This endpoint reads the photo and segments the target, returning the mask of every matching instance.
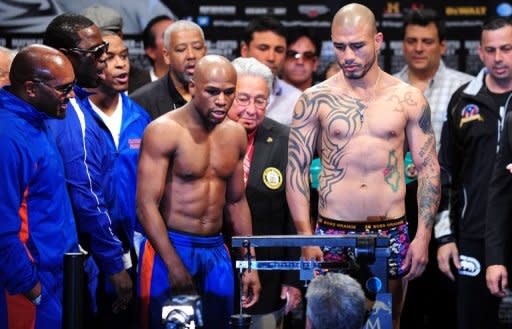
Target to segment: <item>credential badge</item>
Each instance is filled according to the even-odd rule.
[[[269,167],[264,170],[263,175],[263,181],[266,186],[270,189],[275,190],[280,188],[283,182],[283,178],[282,174],[277,168],[273,167]]]

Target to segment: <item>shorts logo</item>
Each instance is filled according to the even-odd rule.
[[[467,104],[461,112],[461,119],[459,127],[461,127],[466,123],[476,120],[480,121],[484,121],[483,117],[480,115],[479,111],[479,107],[475,104]]]
[[[463,255],[460,255],[459,260],[460,258],[460,263],[461,267],[459,270],[460,275],[476,277],[480,272],[481,268],[481,266],[479,262],[476,258]]]
[[[282,185],[283,181],[283,176],[282,174],[277,168],[273,167],[269,167],[264,170],[263,175],[263,181],[266,187],[267,186],[270,190],[275,190],[279,189]]]

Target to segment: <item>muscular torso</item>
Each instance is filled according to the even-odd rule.
[[[405,190],[403,167],[403,146],[406,134],[407,116],[407,108],[406,103],[411,101],[404,84],[396,83],[392,80],[393,84],[378,89],[370,100],[358,99],[349,95],[343,89],[325,84],[311,90],[310,97],[314,98],[314,106],[318,106],[318,118],[320,130],[317,143],[321,156],[323,169],[319,178],[319,213],[326,217],[347,221],[373,221],[402,216],[405,212],[404,198]]]
[[[184,123],[180,123],[171,133],[176,135],[178,141],[174,151],[170,154],[168,171],[160,207],[161,214],[168,228],[200,235],[209,235],[216,234],[221,230],[223,209],[226,201],[226,186],[228,178],[233,174],[243,152],[240,140],[233,130],[233,123],[227,120],[217,126],[209,133],[198,127],[191,127]]]

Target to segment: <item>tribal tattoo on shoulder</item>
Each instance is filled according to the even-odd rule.
[[[307,181],[309,175],[305,172],[305,168],[313,157],[313,152],[317,144],[317,140],[321,137],[322,164],[324,168],[322,178],[320,182],[320,194],[319,199],[320,207],[324,207],[328,195],[332,192],[333,186],[344,178],[346,171],[342,161],[345,154],[345,147],[351,140],[355,133],[361,129],[360,115],[367,106],[360,101],[345,94],[333,94],[329,87],[323,87],[301,98],[294,114],[294,120],[301,123],[290,130],[289,157],[290,184],[292,188],[300,192],[309,200],[309,191]],[[323,126],[326,131],[322,131],[318,117],[320,108],[326,109]],[[333,136],[341,132],[334,131],[341,121],[344,128],[342,139],[337,139]]]

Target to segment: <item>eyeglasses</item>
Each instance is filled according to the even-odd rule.
[[[297,60],[302,58],[305,61],[311,61],[315,59],[316,55],[314,52],[309,51],[303,52],[303,53],[292,50],[287,50],[286,55],[287,58],[289,59],[293,59]]]
[[[251,102],[251,99],[253,99],[254,104],[256,108],[261,109],[265,109],[265,108],[268,103],[267,99],[266,99],[262,97],[250,97],[249,95],[245,94],[238,94],[234,97],[238,103],[239,104],[243,106],[249,106]]]
[[[89,49],[75,48],[70,48],[69,50],[83,53],[87,54],[91,54],[97,59],[101,58],[102,55],[108,51],[109,43],[105,41],[104,40],[101,44],[95,47]]]
[[[34,82],[39,83],[57,91],[58,92],[60,96],[65,96],[69,94],[72,90],[76,82],[77,81],[74,81],[70,83],[62,85],[54,86],[49,85],[47,82],[41,80],[35,79],[33,79]]]

